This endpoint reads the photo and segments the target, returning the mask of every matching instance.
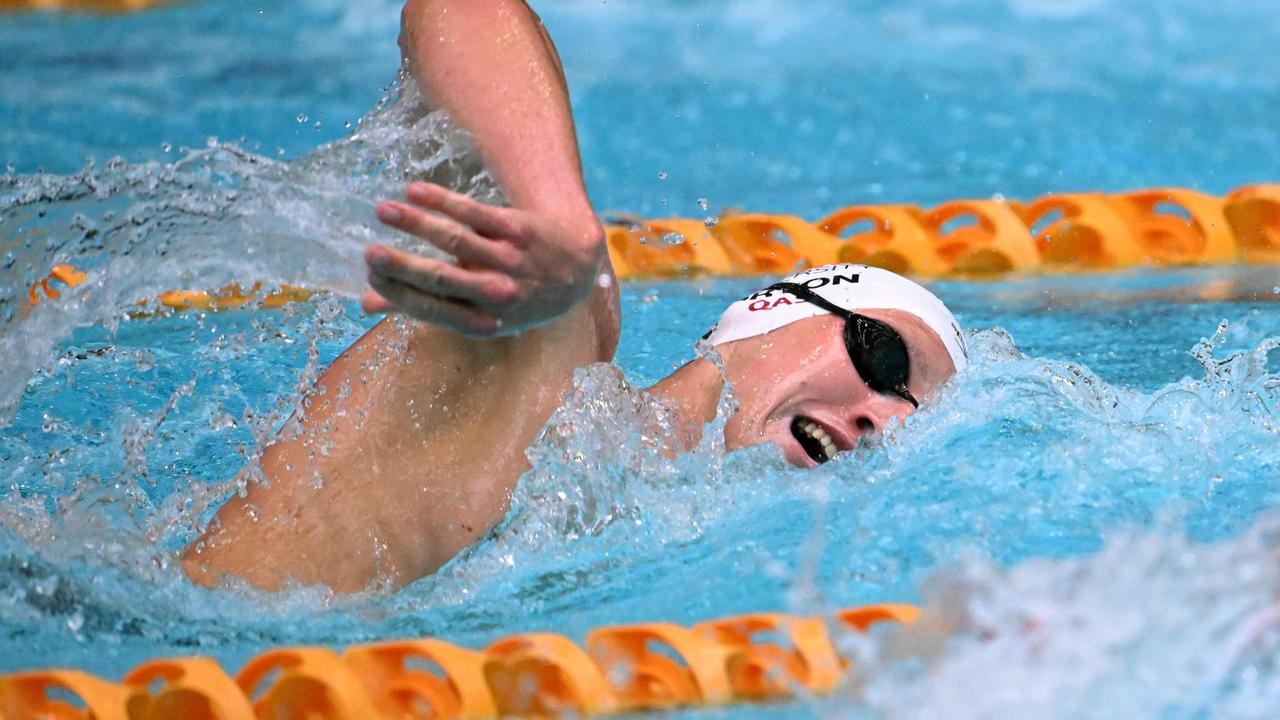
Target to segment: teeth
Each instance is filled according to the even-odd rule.
[[[827,431],[812,421],[804,420],[799,423],[799,428],[807,434],[807,435],[820,443],[828,459],[834,457],[838,452],[838,448]]]

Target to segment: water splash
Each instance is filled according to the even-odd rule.
[[[1118,533],[1093,557],[1064,561],[1033,561],[1008,569],[974,556],[932,576],[924,586],[925,613],[919,624],[880,643],[851,643],[860,656],[858,712],[832,712],[830,717],[895,717],[967,719],[1009,717],[1066,718],[1270,718],[1280,701],[1280,606],[1276,605],[1280,586],[1280,517],[1272,515],[1241,537],[1206,546],[1172,531]]]
[[[10,416],[28,377],[51,358],[54,347],[77,327],[100,324],[114,329],[137,305],[171,289],[215,289],[228,284],[261,282],[266,290],[285,283],[352,296],[363,290],[362,247],[375,240],[431,255],[437,251],[382,228],[373,219],[372,206],[384,198],[399,196],[406,181],[430,178],[489,202],[500,202],[500,194],[465,138],[442,113],[426,110],[413,83],[398,86],[347,136],[292,162],[279,162],[212,138],[205,149],[186,150],[177,162],[129,164],[117,157],[100,167],[91,158],[80,172],[69,175],[0,175],[0,223],[12,237],[0,266],[0,352],[7,360],[0,368],[0,418]],[[27,307],[25,290],[62,262],[87,270],[89,280],[57,301]]]

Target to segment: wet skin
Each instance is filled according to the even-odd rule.
[[[617,290],[599,224],[585,191],[566,89],[558,58],[537,18],[521,0],[408,0],[404,13],[402,48],[425,98],[445,109],[468,130],[512,207],[489,207],[430,183],[411,183],[402,199],[388,199],[377,207],[378,220],[448,252],[457,263],[374,245],[365,250],[370,288],[361,299],[366,312],[395,312],[344,352],[321,376],[308,403],[241,478],[247,481],[181,559],[192,580],[209,586],[230,579],[273,591],[291,582],[326,585],[339,592],[395,588],[435,571],[501,520],[526,461],[525,450],[569,390],[576,367],[613,359],[620,320]],[[735,386],[742,409],[726,426],[726,442],[731,449],[772,441],[794,465],[816,465],[812,433],[819,432],[840,451],[911,410],[906,402],[871,392],[856,374],[841,340],[841,319],[819,316],[722,347],[725,377],[708,360],[696,359],[651,389],[680,412],[687,442],[695,440],[714,413],[725,378]],[[940,340],[915,317],[891,311],[866,311],[896,327],[911,348],[911,392],[924,402],[953,370]],[[809,428],[808,449],[794,430],[797,417]]]
[[[830,315],[803,319],[764,335],[722,344],[718,349],[724,361],[724,379],[709,360],[696,359],[650,389],[679,408],[690,421],[686,429],[687,437],[696,441],[701,425],[713,418],[723,379],[729,380],[741,407],[728,422],[725,429],[726,448],[733,450],[768,442],[778,447],[788,462],[799,467],[813,467],[821,462],[806,451],[792,426],[797,418],[806,419],[824,429],[840,452],[852,449],[861,438],[880,433],[893,418],[902,419],[915,410],[906,400],[870,390],[854,368],[842,340],[843,320]],[[920,319],[903,311],[872,309],[858,312],[887,323],[902,336],[908,347],[910,366],[908,388],[924,405],[956,370],[951,359],[939,337]]]

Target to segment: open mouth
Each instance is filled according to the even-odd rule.
[[[837,454],[838,448],[830,434],[821,426],[812,420],[803,416],[798,415],[793,420],[790,427],[792,434],[809,457],[819,464],[826,463]]]

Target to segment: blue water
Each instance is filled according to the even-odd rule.
[[[713,442],[675,461],[648,453],[637,438],[655,411],[637,391],[693,355],[690,342],[757,281],[635,282],[624,287],[624,333],[615,365],[588,368],[537,444],[512,513],[496,533],[439,573],[391,596],[334,597],[317,588],[272,595],[193,588],[171,562],[245,461],[291,409],[298,386],[370,324],[347,298],[359,286],[358,247],[381,234],[370,207],[416,169],[455,162],[455,144],[435,124],[393,104],[366,117],[397,74],[395,3],[291,0],[262,7],[205,1],[131,17],[9,16],[0,32],[0,160],[13,163],[0,188],[0,404],[12,418],[0,438],[0,671],[65,663],[115,677],[147,656],[203,652],[234,666],[261,648],[282,643],[342,644],[392,636],[433,635],[477,646],[507,632],[552,629],[577,637],[598,624],[658,619],[685,622],[755,610],[813,611],[865,602],[920,601],[934,620],[912,634],[856,645],[860,689],[822,701],[708,713],[758,717],[1273,717],[1280,704],[1279,641],[1264,616],[1280,595],[1277,500],[1280,466],[1280,272],[1269,266],[936,284],[971,334],[977,362],[934,403],[880,443],[811,473],[788,469],[767,447],[725,456]],[[1220,193],[1242,183],[1280,179],[1278,16],[1268,3],[1011,2],[797,3],[745,2],[537,3],[566,63],[590,189],[598,209],[702,217],[732,206],[819,216],[843,204],[1177,185]],[[214,286],[244,278],[306,282],[335,291],[292,309],[129,319],[137,301],[172,287]],[[27,315],[18,309],[25,287],[57,261],[89,267],[97,281]]]

